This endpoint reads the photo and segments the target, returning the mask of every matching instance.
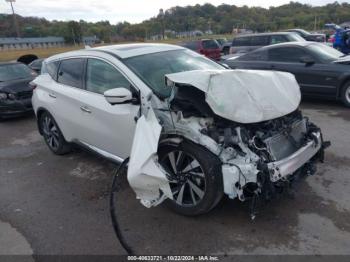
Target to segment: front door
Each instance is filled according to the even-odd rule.
[[[135,120],[139,110],[140,105],[129,103],[111,105],[105,98],[103,94],[106,90],[123,87],[128,89],[133,93],[135,93],[134,87],[131,84],[117,68],[108,62],[98,59],[90,58],[87,60],[85,80],[85,90],[81,93],[79,106],[81,113],[81,122],[83,127],[79,136],[82,141],[94,147],[124,159],[130,155],[131,148],[136,125]]]

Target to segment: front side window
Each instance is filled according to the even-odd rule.
[[[289,47],[284,47],[282,48],[278,48],[270,49],[268,52],[269,59],[270,61],[283,62],[292,62],[296,63],[300,62],[301,58],[309,55],[301,48]]]
[[[129,89],[131,86],[128,80],[114,67],[106,62],[96,59],[88,59],[86,74],[86,90],[97,93],[102,94],[106,91],[110,89],[118,88],[123,87]]]
[[[318,58],[322,61],[328,62],[332,62],[338,59],[343,56],[344,56],[344,54],[337,50],[333,48],[323,44],[314,43],[307,46],[307,49],[312,53]]]
[[[79,58],[73,58],[75,59],[71,59],[63,60],[60,64],[59,71],[57,81],[58,82],[65,85],[78,88],[82,88],[82,80],[83,76],[84,66],[85,59]]]
[[[139,76],[141,80],[147,84],[159,97],[164,98],[169,96],[171,92],[171,89],[165,85],[165,75],[168,74],[196,70],[226,69],[224,67],[190,50],[182,49],[184,50],[178,50],[155,53],[132,57],[124,60],[124,62],[135,74]]]

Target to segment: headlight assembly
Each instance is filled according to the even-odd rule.
[[[0,100],[6,100],[8,97],[9,96],[5,93],[1,93],[0,91]]]

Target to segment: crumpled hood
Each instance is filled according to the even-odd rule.
[[[294,76],[289,73],[273,71],[247,70],[196,70],[165,75],[166,80],[169,85],[169,80],[174,83],[194,86],[202,91],[206,94],[206,101],[209,105],[215,114],[230,120],[241,123],[255,123],[277,118],[283,116],[292,112],[298,108],[301,99],[300,88]]]

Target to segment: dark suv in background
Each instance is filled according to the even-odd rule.
[[[203,39],[201,40],[196,40],[179,43],[179,45],[204,55],[209,58],[215,60],[220,60],[221,56],[221,47],[219,43],[216,40],[212,39]]]
[[[297,34],[293,32],[279,32],[275,33],[267,33],[253,34],[241,35],[234,38],[230,50],[230,54],[242,53],[246,53],[265,46],[286,42],[295,42],[306,41],[302,37]]]
[[[302,37],[307,41],[322,42],[326,42],[326,35],[324,34],[319,34],[311,33],[305,30],[301,29],[290,29],[286,31],[288,32],[292,32],[296,33]]]

